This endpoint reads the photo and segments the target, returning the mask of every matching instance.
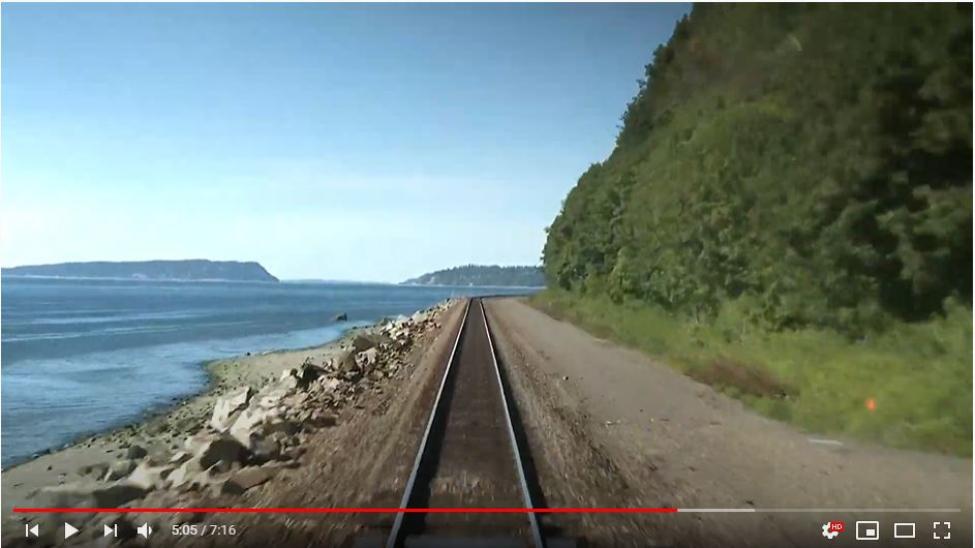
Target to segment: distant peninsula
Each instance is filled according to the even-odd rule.
[[[276,282],[280,281],[257,262],[195,260],[165,260],[122,262],[73,262],[43,265],[23,266],[2,269],[2,275],[21,276],[79,278],[95,278],[184,281],[188,280],[205,281],[253,281]]]
[[[527,266],[466,265],[428,273],[402,282],[403,285],[437,285],[460,286],[491,286],[514,287],[544,287],[545,283],[543,273],[539,267]]]

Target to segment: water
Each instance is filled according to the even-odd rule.
[[[19,278],[5,276],[2,282],[2,463],[4,467],[47,449],[54,448],[86,435],[117,427],[203,389],[208,381],[203,362],[242,354],[319,345],[335,339],[351,327],[373,323],[382,317],[411,313],[452,296],[527,293],[525,289],[425,287],[327,283],[280,283],[156,282]],[[338,313],[346,313],[349,321],[333,322]]]

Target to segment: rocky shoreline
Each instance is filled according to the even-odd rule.
[[[409,316],[381,322],[373,326],[351,330],[333,344],[296,351],[283,351],[209,363],[210,389],[165,413],[40,457],[3,472],[3,508],[7,529],[19,534],[21,520],[11,512],[13,506],[52,507],[106,507],[139,506],[138,502],[151,494],[154,502],[165,499],[174,506],[193,496],[235,496],[266,482],[280,469],[300,467],[306,448],[302,446],[310,433],[336,425],[341,409],[355,405],[358,395],[372,389],[410,365],[406,355],[425,333],[440,327],[440,316],[452,304],[448,301]],[[30,521],[50,520],[49,532],[53,533],[62,516],[47,515],[43,518],[34,515]],[[74,515],[73,523],[80,527],[82,515]]]

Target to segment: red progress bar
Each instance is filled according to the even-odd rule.
[[[282,514],[343,514],[362,513],[375,514],[420,513],[535,514],[641,514],[674,513],[678,512],[677,508],[525,508],[378,508],[371,507],[351,508],[194,508],[187,507],[173,508],[46,508],[14,507],[14,513],[229,513]]]

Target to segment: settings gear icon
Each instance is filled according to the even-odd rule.
[[[822,525],[822,536],[827,539],[831,540],[838,536],[840,531],[834,527],[832,522],[827,522]]]

